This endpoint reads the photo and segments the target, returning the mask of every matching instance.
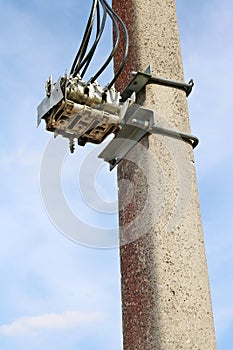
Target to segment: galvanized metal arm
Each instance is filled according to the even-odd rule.
[[[161,135],[168,136],[178,139],[182,139],[182,140],[186,141],[192,145],[193,149],[199,144],[199,140],[196,136],[179,131],[177,131],[173,129],[169,129],[154,125],[152,125],[147,131],[148,133],[153,134],[157,134]],[[143,128],[145,128],[144,124],[146,124],[143,121],[134,119],[132,122],[137,126]]]
[[[133,103],[128,109],[120,125],[120,130],[116,133],[114,138],[101,153],[98,157],[103,159],[110,164],[110,170],[112,170],[127,154],[145,135],[150,134],[157,134],[175,138],[182,141],[188,142],[194,148],[198,145],[199,141],[197,137],[183,132],[178,130],[169,129],[156,125],[156,115],[153,110],[147,109],[140,105]]]
[[[172,80],[160,77],[154,76],[150,73],[150,65],[145,72],[132,72],[133,79],[130,82],[121,95],[122,99],[122,101],[126,101],[131,95],[134,91],[137,95],[146,85],[151,84],[155,84],[177,89],[181,90],[185,92],[187,97],[189,96],[192,91],[194,85],[194,81],[192,79],[187,83],[174,80]]]

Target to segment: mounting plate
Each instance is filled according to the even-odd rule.
[[[126,155],[143,137],[147,134],[154,124],[154,111],[143,107],[137,104],[132,104],[134,105],[130,106],[120,126],[120,130],[116,134],[114,138],[100,154],[98,157],[101,158],[110,163],[110,170],[112,170]]]

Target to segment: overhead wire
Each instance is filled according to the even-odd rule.
[[[95,17],[96,7],[97,9],[98,0],[93,0],[91,11],[89,17],[84,34],[80,47],[72,65],[70,72],[70,74],[74,74],[73,73],[77,68],[82,60],[86,52],[91,35],[92,30]]]
[[[98,44],[103,34],[106,22],[107,17],[107,13],[105,8],[103,8],[103,15],[101,23],[101,26],[97,19],[97,31],[96,38],[90,50],[83,61],[82,62],[79,67],[79,70],[83,69],[80,75],[81,75],[82,78],[85,74],[90,64],[97,47]],[[100,14],[99,3],[98,5],[97,10],[99,20],[100,22]],[[83,67],[84,65],[84,69]]]
[[[120,25],[124,34],[124,51],[123,55],[122,60],[112,80],[106,85],[106,89],[110,89],[118,78],[124,67],[127,59],[129,41],[127,29],[125,25],[121,19],[116,13],[109,5],[106,0],[93,0],[91,11],[89,17],[82,41],[80,47],[72,65],[70,72],[71,75],[75,77],[79,74],[83,78],[93,58],[93,57],[103,33],[106,26],[106,20],[108,16],[112,22],[114,33],[113,47],[109,55],[101,66],[94,75],[90,78],[89,82],[92,83],[102,74],[111,62],[115,55],[117,51],[119,45],[121,32],[118,25]],[[96,33],[94,41],[91,46],[88,52],[87,51],[90,41],[91,35],[92,35],[95,18],[96,18]],[[102,9],[100,12],[100,6],[101,5]]]
[[[110,11],[108,6],[106,6],[106,2],[104,0],[100,0],[101,3],[106,10],[108,14],[112,21],[115,32],[115,38],[113,48],[110,54],[103,65],[101,67],[97,72],[90,80],[91,84],[92,83],[100,76],[110,63],[114,56],[118,47],[119,42],[120,38],[120,33],[118,25],[116,20],[114,16],[111,11]]]
[[[101,35],[100,31],[102,27],[102,31],[103,30],[105,26],[105,21],[104,23],[103,21],[101,26],[101,21],[100,6],[98,1],[97,5],[96,14],[96,36],[95,41],[92,46],[85,58],[82,62],[79,69],[81,70],[84,65],[84,67],[81,74],[80,72],[81,77],[83,77],[92,59],[92,55],[93,56],[99,40],[101,36]]]
[[[109,89],[111,88],[120,75],[126,63],[127,58],[128,54],[129,42],[129,38],[127,29],[123,21],[122,20],[112,8],[107,4],[106,0],[103,0],[107,7],[112,13],[119,22],[123,30],[125,38],[125,45],[123,58],[121,63],[111,82],[107,85]]]

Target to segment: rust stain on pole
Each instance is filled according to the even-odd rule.
[[[121,247],[120,251],[122,286],[122,309],[124,350],[165,350],[184,349],[215,350],[216,344],[204,243],[200,213],[193,154],[191,146],[181,141],[153,135],[143,139],[139,148],[133,149],[124,161],[118,165],[119,213]],[[117,89],[122,91],[130,79],[130,71],[144,70],[151,63],[153,73],[171,79],[184,80],[175,5],[175,0],[113,0],[113,7],[125,23],[129,31],[130,43],[129,55],[126,67],[117,83]],[[186,132],[190,132],[187,103],[185,93],[179,90],[158,86],[150,86],[138,97],[141,103],[157,112],[159,123]],[[120,64],[122,45],[115,60],[115,69]]]

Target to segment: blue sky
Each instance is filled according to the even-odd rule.
[[[72,60],[79,44],[89,8],[89,2],[69,0],[46,1],[42,0],[22,1],[10,0],[6,2],[0,0],[0,27],[1,31],[0,46],[1,137],[0,141],[1,193],[0,298],[0,349],[5,350],[57,349],[113,350],[122,348],[118,249],[92,249],[74,243],[62,235],[51,222],[47,214],[41,197],[40,182],[40,169],[45,148],[51,137],[42,126],[36,130],[36,107],[44,95],[43,84],[51,73],[57,78],[70,68]],[[232,99],[233,91],[231,87],[233,54],[232,39],[233,3],[229,0],[215,0],[188,2],[184,0],[177,0],[177,5],[186,80],[194,78],[196,85],[193,93],[189,98],[189,105],[192,133],[199,136],[200,144],[195,152],[199,189],[218,346],[218,350],[231,350],[233,341],[232,266],[233,255],[232,218],[232,155],[233,151],[232,124]],[[91,209],[82,197],[88,196],[86,186],[80,190],[77,179],[79,171],[85,169],[84,160],[94,148],[89,147],[79,150],[72,156],[67,155],[64,161],[62,182],[65,196],[74,213],[98,228],[105,222],[106,227],[116,228],[117,220],[114,210],[104,214]],[[114,203],[116,199],[115,174],[100,168],[95,188],[105,201]],[[106,45],[106,36],[96,57],[93,69],[99,66],[108,51]],[[106,84],[110,70],[99,81]]]

